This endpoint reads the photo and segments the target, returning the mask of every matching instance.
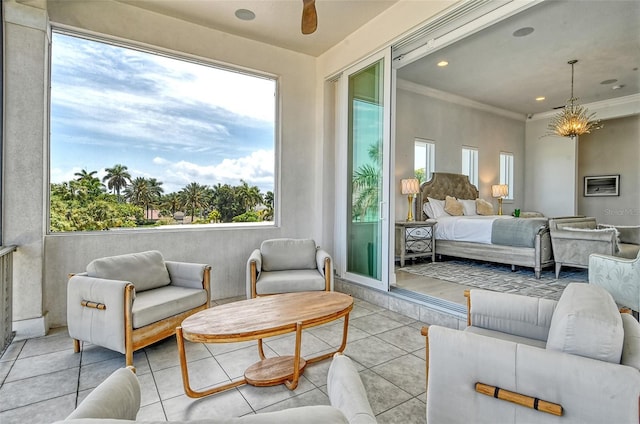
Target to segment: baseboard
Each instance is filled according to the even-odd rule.
[[[16,321],[12,322],[13,331],[15,331],[14,341],[28,339],[43,336],[47,334],[49,329],[48,312],[44,312],[43,316],[35,318]]]

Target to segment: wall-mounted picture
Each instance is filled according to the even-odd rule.
[[[619,196],[620,175],[606,175],[602,176],[584,176],[584,197],[599,196]]]

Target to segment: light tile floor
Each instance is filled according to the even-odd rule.
[[[48,423],[64,419],[88,393],[116,369],[124,366],[124,355],[93,345],[85,345],[80,353],[73,353],[73,344],[65,328],[57,328],[44,337],[12,342],[0,360],[0,420],[1,424],[22,423]],[[350,316],[348,342],[345,353],[355,361],[379,423],[425,423],[425,341],[420,332],[423,323],[355,298],[354,308]],[[243,386],[201,399],[192,399],[184,395],[175,336],[134,353],[134,362],[142,389],[142,405],[137,419],[144,421],[162,421],[211,418],[218,416],[239,416],[300,406],[330,403],[326,393],[326,378],[330,360],[310,365],[305,370],[297,389],[291,392],[283,385],[268,387]],[[229,344],[186,344],[192,388],[200,389],[241,377],[245,369],[258,359],[255,341]],[[341,320],[307,330],[303,333],[302,354],[309,355],[334,350],[340,344],[343,324]],[[270,355],[290,354],[293,350],[294,335],[285,335],[265,341],[265,354]]]

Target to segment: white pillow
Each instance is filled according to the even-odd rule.
[[[463,212],[464,216],[477,215],[476,210],[476,204],[475,200],[459,199],[457,200],[462,204],[463,208]]]
[[[434,219],[437,219],[444,216],[451,216],[444,209],[445,205],[445,201],[441,200],[435,199],[428,197],[428,202],[432,205],[432,209],[434,213]]]
[[[427,216],[428,218],[433,219],[434,219],[434,214],[431,203],[428,202],[423,204],[423,211]]]

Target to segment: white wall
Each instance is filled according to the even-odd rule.
[[[525,161],[525,209],[539,211],[550,217],[574,215],[579,213],[577,204],[579,195],[578,166],[578,141],[555,136],[545,136],[548,132],[547,126],[554,113],[539,114],[526,122]],[[589,111],[597,114],[597,118],[604,120],[627,116],[636,116],[640,114],[640,96],[636,95],[584,105]],[[629,152],[620,151],[620,157],[625,156]]]
[[[497,201],[491,197],[491,185],[499,183],[500,152],[510,152],[514,154],[514,201],[503,204],[503,214],[509,214],[516,208],[524,208],[524,149],[525,125],[524,120],[502,116],[492,112],[428,96],[420,92],[420,87],[409,84],[401,84],[409,89],[397,90],[396,115],[396,165],[394,183],[399,187],[401,179],[412,177],[414,173],[414,141],[416,137],[434,140],[436,146],[435,171],[440,172],[461,173],[461,150],[463,145],[478,147],[479,187],[480,197],[493,202],[497,211]],[[407,213],[407,199],[397,189],[395,201],[396,217],[403,218]]]
[[[26,28],[22,25],[7,25],[6,50],[6,105],[5,164],[9,164],[4,181],[5,210],[4,243],[19,245],[15,263],[14,318],[19,337],[41,333],[47,329],[46,316],[53,327],[66,324],[66,275],[70,272],[82,271],[88,262],[97,257],[150,249],[161,250],[167,259],[209,263],[212,267],[212,290],[214,299],[245,294],[245,262],[252,249],[265,239],[275,237],[312,237],[331,250],[332,240],[323,240],[321,206],[328,201],[315,191],[319,170],[311,165],[318,162],[319,139],[311,129],[316,126],[315,58],[224,33],[112,1],[49,1],[47,12],[52,23],[141,43],[164,49],[279,75],[281,102],[281,134],[279,157],[282,164],[279,185],[281,224],[279,228],[208,229],[83,233],[46,235],[45,223],[48,156],[45,98],[47,84],[46,15],[44,10],[9,2],[28,21],[39,21],[39,28]]]

